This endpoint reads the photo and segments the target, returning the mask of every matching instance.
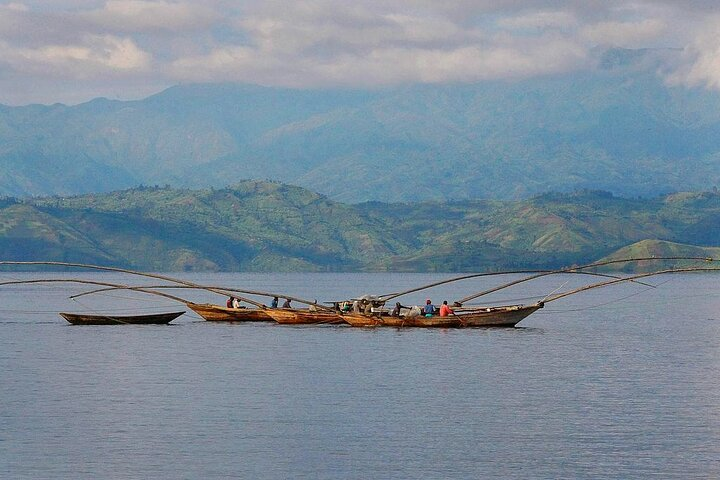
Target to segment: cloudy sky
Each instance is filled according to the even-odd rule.
[[[469,82],[487,79],[515,79],[592,69],[594,46],[682,48],[679,62],[661,73],[671,84],[720,89],[720,5],[717,1],[511,0],[309,0],[305,1],[213,0],[42,0],[0,2],[0,103],[14,105],[30,103],[77,103],[99,96],[122,99],[139,98],[178,83],[234,81],[295,87],[349,86],[370,87],[415,82]]]

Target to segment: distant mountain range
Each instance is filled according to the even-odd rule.
[[[597,69],[589,72],[508,82],[444,85],[421,85],[375,90],[297,90],[244,85],[180,85],[140,101],[95,100],[79,105],[0,107],[0,195],[22,196],[103,192],[143,185],[167,185],[184,188],[221,188],[247,178],[263,178],[301,185],[343,202],[490,199],[519,199],[547,191],[571,191],[585,188],[606,190],[622,196],[650,196],[682,190],[706,190],[720,184],[720,93],[667,85],[657,72],[664,61],[679,53],[671,50],[610,50],[599,56]]]
[[[551,268],[591,262],[623,248],[630,248],[618,255],[661,256],[665,253],[718,256],[720,241],[720,194],[713,192],[681,193],[650,199],[618,198],[607,192],[586,191],[564,194],[545,194],[523,201],[473,200],[450,202],[343,204],[302,188],[276,183],[245,181],[228,188],[196,190],[150,187],[64,198],[6,199],[0,201],[0,260],[48,260],[103,264],[153,271],[477,271],[529,268]]]

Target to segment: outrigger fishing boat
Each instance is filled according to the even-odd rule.
[[[706,257],[668,257],[658,258],[610,260],[558,270],[504,272],[508,273],[531,273],[532,275],[468,296],[453,303],[452,312],[449,316],[425,315],[419,312],[411,313],[411,309],[405,309],[405,313],[393,317],[383,308],[386,302],[394,298],[440,285],[470,278],[494,275],[494,273],[469,274],[433,283],[401,292],[376,296],[366,296],[348,302],[360,301],[378,313],[354,313],[343,318],[349,325],[357,327],[377,327],[381,326],[404,327],[430,327],[451,328],[474,327],[514,327],[524,319],[550,302],[584,291],[623,282],[632,282],[652,287],[654,286],[640,281],[641,278],[667,273],[703,271],[715,271],[720,270],[715,268],[693,267],[662,270],[628,277],[621,277],[614,275],[584,271],[585,269],[632,261],[653,260],[697,260],[707,262],[717,261]],[[549,295],[534,304],[524,305],[478,306],[462,306],[467,302],[488,294],[531,280],[553,274],[579,274],[606,277],[612,279],[606,281],[584,286],[570,291]]]
[[[543,301],[530,305],[517,305],[482,307],[455,308],[453,315],[443,316],[436,315],[428,316],[423,315],[411,316],[406,315],[398,316],[391,316],[385,313],[378,315],[353,314],[342,316],[343,320],[351,326],[360,327],[376,327],[380,326],[397,327],[446,328],[479,327],[513,327],[528,316],[544,306]]]
[[[58,314],[70,323],[74,325],[120,325],[124,324],[143,325],[150,325],[167,324],[185,313],[184,311],[143,315],[130,315],[126,316],[112,315],[94,315],[67,313],[62,312]]]

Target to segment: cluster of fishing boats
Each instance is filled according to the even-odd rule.
[[[452,314],[446,316],[421,314],[413,315],[406,311],[396,316],[381,308],[374,308],[371,313],[344,312],[337,309],[314,310],[306,309],[272,308],[243,308],[237,309],[207,304],[186,304],[189,308],[208,321],[250,322],[267,321],[293,325],[312,324],[345,324],[355,327],[435,327],[448,328],[471,327],[513,327],[523,319],[543,306],[542,301],[529,305],[524,305],[460,308],[456,307]]]
[[[315,325],[319,324],[348,325],[354,327],[412,327],[427,328],[512,327],[550,302],[591,289],[628,282],[654,287],[641,279],[667,273],[707,271],[719,271],[720,268],[694,265],[623,276],[597,272],[598,268],[613,264],[647,261],[688,261],[715,262],[720,260],[703,257],[649,257],[606,261],[554,270],[521,270],[509,272],[491,272],[462,275],[404,291],[378,295],[368,295],[320,304],[285,294],[198,284],[159,274],[147,273],[112,267],[62,262],[30,262],[0,261],[0,265],[46,265],[118,272],[163,280],[165,284],[137,286],[81,279],[59,278],[0,282],[0,286],[15,284],[62,282],[84,284],[102,287],[74,295],[70,298],[118,289],[135,291],[167,298],[181,303],[204,319],[211,322],[274,322],[285,325]],[[498,305],[470,305],[468,302],[497,291],[544,276],[558,274],[576,274],[603,277],[602,281],[558,293],[554,292],[528,304]],[[434,308],[404,307],[398,302],[392,310],[385,307],[391,300],[441,285],[467,279],[504,274],[525,275],[517,279],[465,297],[438,311]],[[97,315],[61,312],[60,315],[72,324],[95,325],[124,324],[166,324],[182,315],[184,310],[145,315]],[[165,292],[166,289],[201,289],[229,298],[236,298],[250,306],[237,307],[195,302]],[[257,296],[274,298],[276,304],[278,297],[287,298],[286,308],[269,307],[257,300]],[[287,308],[290,300],[307,306],[303,308]]]

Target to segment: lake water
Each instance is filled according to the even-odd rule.
[[[654,288],[631,284],[591,291],[551,303],[512,329],[420,330],[370,329],[330,326],[289,327],[270,324],[211,324],[188,312],[168,326],[71,326],[56,314],[60,311],[148,312],[178,308],[170,302],[115,291],[70,301],[67,296],[92,287],[64,285],[0,287],[0,477],[13,479],[80,478],[126,479],[133,478],[389,479],[430,478],[566,479],[720,478],[720,285],[716,274],[653,277]],[[386,293],[449,276],[437,274],[179,274],[182,278],[200,283],[281,291],[304,297],[333,300],[366,293]],[[496,301],[523,302],[580,284],[580,278],[551,277],[498,293]],[[428,295],[438,304],[507,280],[494,278],[468,281],[408,297],[403,303],[423,303]],[[119,283],[139,282],[129,276],[85,273],[71,276]],[[3,272],[0,280],[70,276],[66,274],[24,274]],[[180,296],[223,303],[225,299],[208,293],[184,291]]]

